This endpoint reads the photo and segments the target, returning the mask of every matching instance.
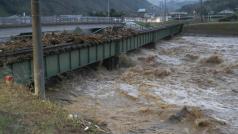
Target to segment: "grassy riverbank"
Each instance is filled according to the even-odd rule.
[[[184,33],[187,34],[192,34],[209,35],[213,35],[230,36],[237,36],[238,34],[238,22],[216,22],[212,23],[204,23],[190,24],[185,26],[184,29]]]
[[[90,122],[91,126],[87,125],[88,121],[81,119],[69,119],[69,113],[58,105],[55,104],[50,101],[45,100],[45,101],[38,99],[29,92],[24,89],[14,88],[7,88],[1,84],[0,89],[0,134],[30,133],[39,134],[45,133],[49,134],[56,133],[78,133],[82,134],[95,133],[100,133],[95,126],[97,126]],[[83,130],[88,127],[87,131]]]

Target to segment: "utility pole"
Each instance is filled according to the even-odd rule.
[[[31,0],[32,24],[32,29],[33,55],[33,65],[34,77],[35,95],[43,99],[45,99],[45,85],[44,72],[45,74],[44,68],[43,53],[43,49],[41,41],[41,27],[40,8],[40,0]]]
[[[107,0],[107,11],[108,23],[112,22],[110,20],[110,0]]]
[[[110,0],[108,0],[107,3],[108,16],[109,19],[110,17]]]
[[[167,0],[164,0],[164,21],[166,21],[167,15]]]
[[[200,15],[201,19],[200,17],[201,21],[202,23],[203,21],[203,11],[204,13],[203,9],[204,11],[203,6],[203,0],[200,0]]]
[[[163,4],[164,6],[163,1],[160,1],[159,3],[160,7],[159,8],[161,9],[159,9],[161,21],[162,22],[164,18],[164,15]]]

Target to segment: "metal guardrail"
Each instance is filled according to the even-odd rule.
[[[41,22],[46,25],[49,24],[55,25],[60,24],[75,24],[79,23],[94,24],[98,24],[103,23],[101,24],[116,23],[121,23],[123,22],[123,18],[117,17],[91,17],[73,16],[43,16],[45,17],[41,17]],[[0,26],[6,26],[23,25],[31,25],[32,21],[32,18],[30,17],[0,17]]]
[[[47,48],[45,48],[45,51],[49,50],[50,51],[45,55],[44,59],[45,65],[45,74],[46,79],[50,78],[59,74],[74,70],[88,65],[94,63],[105,60],[112,57],[117,56],[121,54],[141,47],[147,44],[151,43],[156,42],[164,38],[178,34],[182,31],[183,24],[179,24],[175,25],[167,26],[162,28],[145,31],[136,35],[118,39],[108,41],[98,44],[64,44]],[[12,75],[17,83],[24,84],[28,84],[32,82],[32,58],[28,56],[28,58],[12,62],[7,60],[4,61],[9,64],[0,67],[0,78],[1,78],[7,75]],[[19,52],[23,55],[32,55],[32,50],[26,50]],[[16,57],[14,53],[9,55],[5,55],[7,59],[9,56]],[[58,47],[59,51],[55,52]],[[50,50],[53,50],[52,53]]]
[[[204,21],[209,21],[210,22],[214,21],[218,21],[218,20],[223,18],[227,16],[228,15],[205,15],[204,17]],[[194,16],[184,16],[180,17],[178,16],[174,16],[176,17],[172,17],[171,20],[179,20],[183,21],[184,20],[188,20],[193,21],[194,19],[194,21],[198,19],[200,20],[200,17]]]

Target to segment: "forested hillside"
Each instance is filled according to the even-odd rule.
[[[193,4],[197,2],[197,0],[167,0],[167,7],[169,11],[174,11],[178,9],[179,9],[185,5],[192,4]],[[161,7],[161,4],[165,3],[164,2],[164,0],[147,0],[150,2],[158,6],[159,7]]]
[[[53,15],[72,14],[88,14],[89,12],[106,11],[107,9],[107,0],[41,0],[41,6],[42,10],[41,10],[43,15]],[[30,13],[30,1],[32,0],[0,0],[0,16],[19,15],[25,12],[29,15]],[[150,9],[152,5],[151,3],[150,3],[146,0],[110,0],[110,2],[111,8],[115,9],[118,11],[130,12],[131,13],[136,12],[138,8],[143,8]]]
[[[235,8],[238,8],[238,0],[206,0],[203,5],[204,5],[204,12],[215,11],[213,12],[218,12],[222,10],[229,9],[231,10],[235,10]],[[183,6],[181,9],[183,11],[191,12],[195,10],[199,11],[200,7],[200,4],[198,3],[196,4],[192,4]]]

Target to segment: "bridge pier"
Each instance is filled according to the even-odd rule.
[[[119,56],[114,56],[108,59],[105,59],[103,62],[103,66],[105,66],[108,70],[112,70],[118,68],[119,62]]]
[[[156,42],[151,42],[151,43],[144,45],[143,48],[150,49],[154,49],[156,46]]]

